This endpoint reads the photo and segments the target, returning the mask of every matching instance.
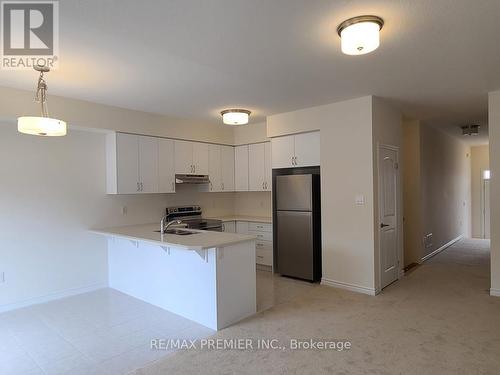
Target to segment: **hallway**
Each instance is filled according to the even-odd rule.
[[[271,286],[275,294],[284,291],[289,298],[278,299],[273,307],[251,318],[217,333],[214,338],[232,339],[237,338],[276,338],[286,345],[291,338],[337,340],[349,340],[353,348],[344,351],[326,350],[188,350],[175,353],[136,372],[136,374],[196,374],[202,372],[206,374],[253,374],[257,373],[280,374],[403,374],[497,374],[500,362],[500,299],[489,296],[489,240],[462,240],[415,269],[402,279],[387,288],[377,298],[318,285],[300,284],[295,293],[290,292],[296,286],[277,276]]]

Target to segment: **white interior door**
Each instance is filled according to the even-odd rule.
[[[399,267],[398,240],[398,193],[399,189],[398,166],[398,150],[382,146],[379,146],[378,178],[379,180],[379,227],[381,278],[381,289],[398,279]]]
[[[139,192],[139,149],[138,136],[129,134],[118,133],[116,134],[117,160],[117,186],[119,194],[130,194]]]
[[[484,214],[483,221],[483,236],[486,240],[490,238],[490,180],[483,180],[484,187],[483,192],[483,216]]]
[[[209,157],[208,155],[209,163],[209,173],[210,183],[209,190],[215,192],[222,191],[222,183],[221,179],[222,173],[221,168],[221,146],[217,145],[212,145],[212,143],[209,147]]]
[[[159,193],[168,193],[175,192],[175,160],[174,141],[169,139],[159,138],[158,141],[158,156],[159,184]]]

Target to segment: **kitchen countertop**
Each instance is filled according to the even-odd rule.
[[[218,248],[227,246],[242,242],[255,240],[255,236],[244,235],[231,233],[194,230],[187,230],[196,234],[190,235],[160,234],[158,231],[159,226],[158,222],[153,224],[147,224],[117,227],[110,228],[96,229],[91,230],[92,233],[113,237],[119,237],[134,241],[146,242],[152,244],[163,246],[181,248],[192,250],[202,250],[212,248]]]
[[[210,217],[208,218],[212,219],[216,219],[220,220],[224,222],[233,221],[245,221],[249,222],[268,223],[272,223],[272,217],[253,216],[241,215],[232,215],[232,216]]]

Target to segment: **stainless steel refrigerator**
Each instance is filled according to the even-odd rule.
[[[274,248],[276,271],[283,275],[313,281],[321,280],[321,225],[320,180],[318,168],[305,168],[300,170],[275,170],[274,181],[273,213],[274,219]]]

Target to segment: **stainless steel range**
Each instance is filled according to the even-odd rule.
[[[176,220],[182,220],[183,224],[186,224],[188,229],[193,229],[213,231],[222,231],[222,221],[215,219],[204,219],[202,216],[202,211],[200,206],[179,206],[175,207],[169,207],[166,209],[167,221]]]

